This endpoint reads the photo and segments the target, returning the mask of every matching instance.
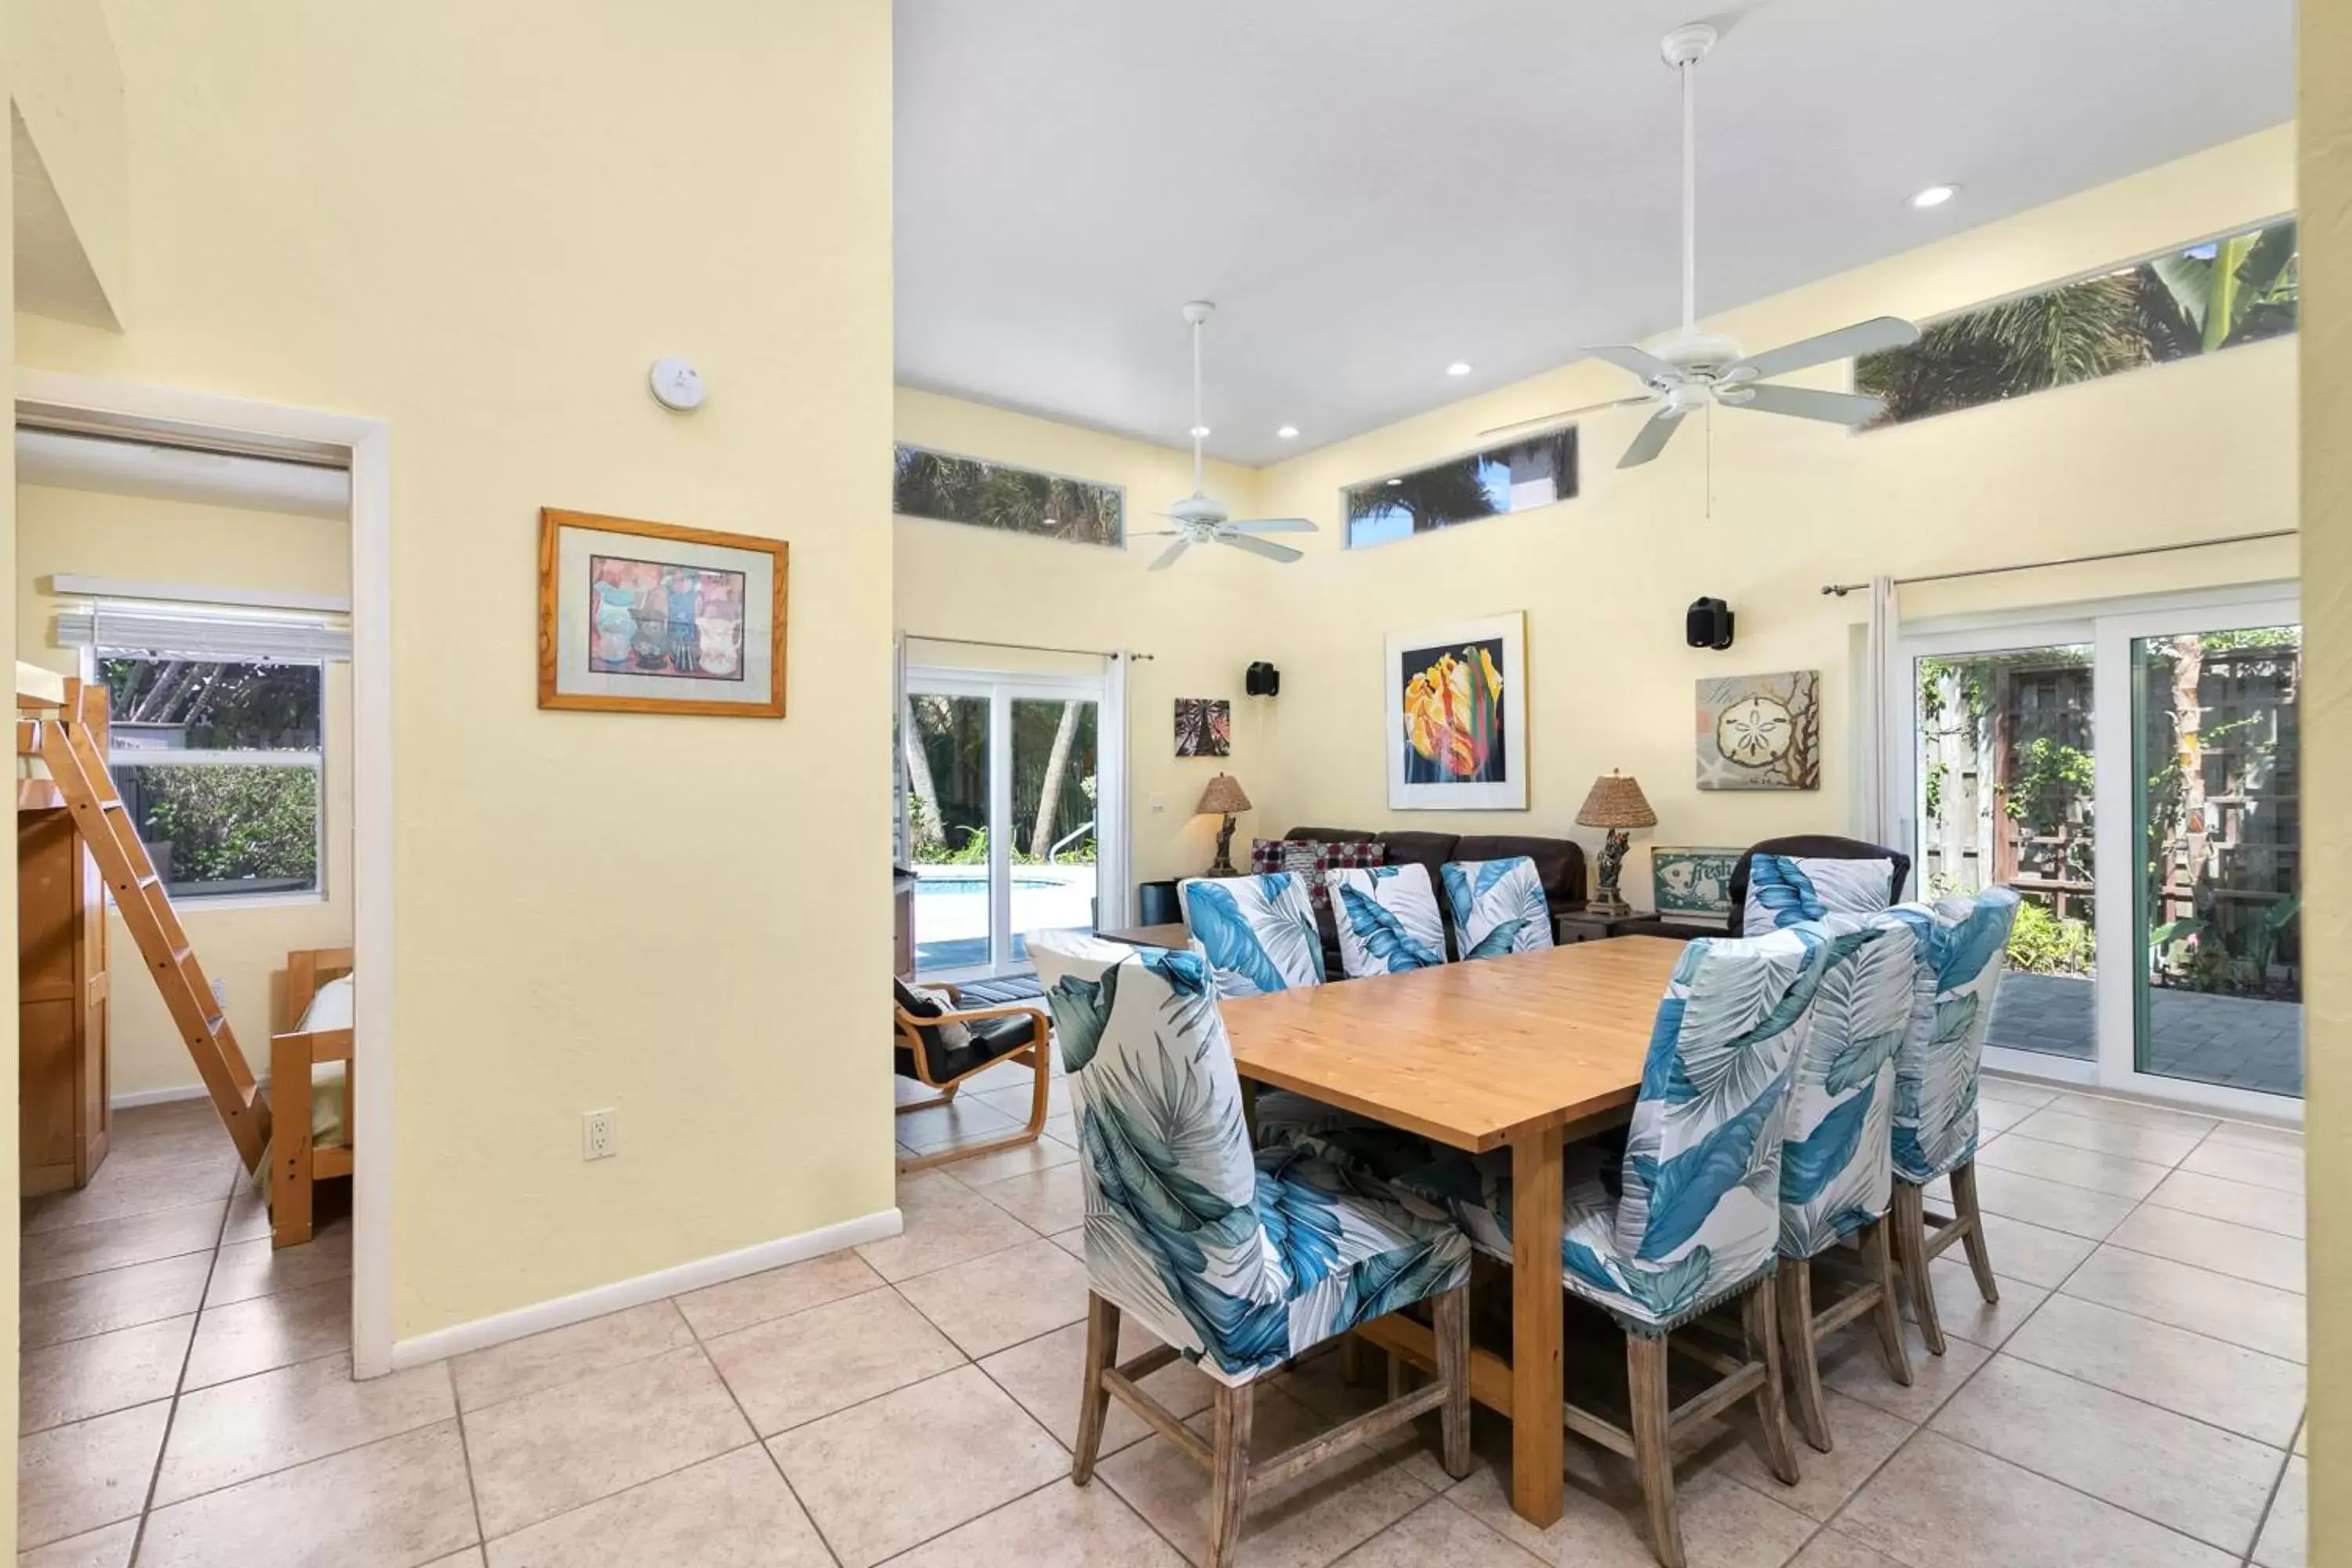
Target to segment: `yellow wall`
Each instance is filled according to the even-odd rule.
[[[350,529],[341,521],[77,489],[26,486],[17,494],[18,658],[78,674],[80,650],[55,647],[55,616],[62,601],[44,590],[58,572],[230,588],[348,594],[350,580]],[[351,666],[334,662],[325,669],[325,888],[320,899],[230,903],[183,901],[179,910],[207,974],[226,987],[228,1018],[258,1073],[266,1073],[267,1037],[286,1026],[278,1010],[286,953],[295,949],[349,945],[352,931]],[[131,966],[116,963],[127,981],[111,991],[109,1021],[111,1092],[118,1098],[202,1089],[194,1064],[154,986],[128,976]],[[118,955],[136,952],[118,914],[109,935]]]
[[[18,1291],[0,1287],[0,1554],[13,1553],[16,1542],[16,1434],[18,1418]],[[0,964],[0,1067],[12,1087],[18,1077],[17,973],[14,963]],[[0,444],[0,560],[14,555],[16,528],[14,440]],[[18,1117],[0,1114],[0,1194],[14,1208],[20,1190]],[[0,99],[9,96],[18,72],[15,0],[0,0]],[[0,951],[14,953],[17,942],[17,902],[14,856],[0,873]],[[13,363],[15,333],[13,268],[0,272],[0,343]],[[19,1244],[16,1227],[0,1226],[0,1281],[17,1278]],[[0,646],[15,645],[16,607],[11,596],[0,595]],[[13,179],[0,182],[0,214],[13,234]]]
[[[2305,824],[2305,873],[2307,965],[2305,984],[2310,1372],[2310,1562],[2319,1568],[2352,1563],[2352,1495],[2334,1483],[2346,1478],[2352,1444],[2352,12],[2341,5],[2305,4],[2301,21],[2302,332],[2301,337],[2305,652],[2303,730],[2308,796],[2315,805]]]
[[[1243,694],[1243,671],[1252,659],[1272,656],[1296,565],[1286,569],[1229,549],[1196,549],[1164,574],[1146,570],[1169,540],[1137,539],[1123,552],[1018,536],[957,523],[900,517],[895,524],[897,623],[905,633],[1097,650],[1130,649],[1153,656],[1133,667],[1129,685],[1133,879],[1137,880],[1199,874],[1213,858],[1216,820],[1192,815],[1204,786],[1217,771],[1233,773],[1261,808],[1240,817],[1234,840],[1240,854],[1253,834],[1275,836],[1292,824],[1270,816],[1259,783],[1275,771],[1266,727],[1272,704]],[[1190,454],[902,387],[897,394],[898,439],[951,453],[973,455],[1125,487],[1129,533],[1169,526],[1151,513],[1192,493]],[[1234,706],[1234,750],[1228,759],[1178,759],[1173,753],[1173,700],[1180,697],[1228,698]],[[1212,463],[1203,488],[1241,517],[1253,501],[1256,473]],[[982,662],[1019,668],[1018,656],[981,649],[951,650],[913,642],[908,660]],[[1181,353],[1181,338],[1171,331],[1171,353]]]
[[[323,8],[288,0],[112,7],[125,88],[132,323],[121,336],[20,317],[18,363],[384,417],[392,458],[396,975],[394,1319],[401,1338],[890,1207],[893,1185],[887,1059],[853,1047],[887,1030],[878,977],[888,965],[888,756],[890,322],[890,15],[877,0],[809,0],[789,6],[647,7],[617,0],[363,0]],[[781,721],[539,712],[534,700],[536,509],[551,504],[790,539],[790,718]],[[672,416],[647,396],[646,365],[671,352],[694,355],[711,390],[699,414]],[[617,1108],[621,1155],[591,1166],[579,1161],[581,1112]]]
[[[1322,521],[1308,561],[1286,574],[1276,644],[1286,686],[1263,739],[1276,763],[1261,800],[1286,820],[1570,834],[1573,816],[1595,775],[1615,766],[1638,776],[1660,819],[1648,843],[1740,846],[1779,832],[1848,829],[1853,822],[1853,669],[1865,599],[1824,599],[1822,584],[2024,561],[2294,525],[2294,343],[2275,342],[1869,434],[1727,410],[1714,416],[1711,491],[1706,432],[1685,430],[1654,465],[1622,473],[1613,466],[1645,411],[1593,416],[1581,427],[1581,495],[1567,503],[1358,552],[1343,551],[1337,529],[1341,485],[1477,447],[1477,430],[1627,393],[1622,372],[1577,364],[1285,463],[1262,473],[1258,504]],[[2294,208],[2292,135],[2283,128],[1746,308],[1706,324],[1760,349],[1880,313],[1929,317]],[[1528,814],[1391,814],[1385,809],[1381,663],[1385,632],[1517,608],[1528,611],[1532,805]],[[1823,786],[1820,794],[1700,794],[1693,783],[1694,683],[1698,678],[1794,668],[1823,672]],[[2136,565],[2021,575],[1904,595],[1906,617],[2210,582],[2291,578],[2292,541]],[[1703,594],[1728,599],[1738,618],[1736,647],[1722,654],[1683,646],[1684,607]],[[1637,837],[1624,880],[1635,902],[1648,901],[1644,840]]]
[[[123,79],[101,0],[45,0],[20,8],[15,34],[22,65],[12,79],[12,101],[72,228],[71,238],[117,323],[124,318],[128,216]]]

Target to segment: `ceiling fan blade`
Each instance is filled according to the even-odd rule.
[[[1655,402],[1654,395],[1643,394],[1551,413],[1482,430],[1478,434],[1481,439],[1532,426],[1550,424],[1590,414]]]
[[[1317,523],[1303,518],[1291,518],[1261,519],[1230,522],[1223,526],[1237,531],[1258,533],[1279,532],[1319,532]]]
[[[1916,343],[1920,336],[1917,327],[1906,321],[1891,316],[1876,318],[1757,354],[1735,363],[1726,373],[1748,380],[1764,380],[1810,367]]]
[[[1294,548],[1258,538],[1253,535],[1220,531],[1213,535],[1214,542],[1244,550],[1275,561],[1286,563],[1301,559],[1303,552]]]
[[[1674,364],[1635,345],[1619,344],[1588,347],[1579,350],[1577,357],[1600,359],[1617,365],[1634,374],[1646,384],[1679,380],[1682,374]]]
[[[1657,457],[1677,428],[1685,412],[1670,406],[1662,409],[1644,424],[1616,466],[1621,469],[1646,464]]]
[[[1126,535],[1129,539],[1161,537],[1176,537],[1183,534],[1185,530],[1131,531]]]
[[[1884,399],[1864,395],[1804,388],[1762,385],[1739,389],[1747,395],[1736,402],[1726,398],[1725,405],[1850,426],[1864,425],[1885,413]]]
[[[1190,538],[1179,536],[1176,542],[1172,544],[1152,563],[1149,570],[1156,572],[1170,568],[1185,552],[1191,544]]]

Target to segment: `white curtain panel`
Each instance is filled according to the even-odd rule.
[[[1893,579],[1879,575],[1870,584],[1869,616],[1863,673],[1863,693],[1858,725],[1861,744],[1860,837],[1873,844],[1888,844],[1897,826],[1890,810],[1890,774],[1894,769],[1896,729],[1891,709],[1894,694],[1903,689],[1891,665],[1900,621]]]

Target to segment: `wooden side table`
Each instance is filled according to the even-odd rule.
[[[1635,926],[1651,928],[1658,918],[1654,912],[1636,910],[1621,916],[1604,916],[1580,910],[1561,911],[1553,917],[1555,941],[1559,945],[1610,939],[1626,933]]]

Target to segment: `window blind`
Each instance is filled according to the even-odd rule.
[[[320,613],[234,611],[100,600],[61,609],[58,616],[58,646],[236,661],[288,660],[350,660],[352,649],[349,616]]]

